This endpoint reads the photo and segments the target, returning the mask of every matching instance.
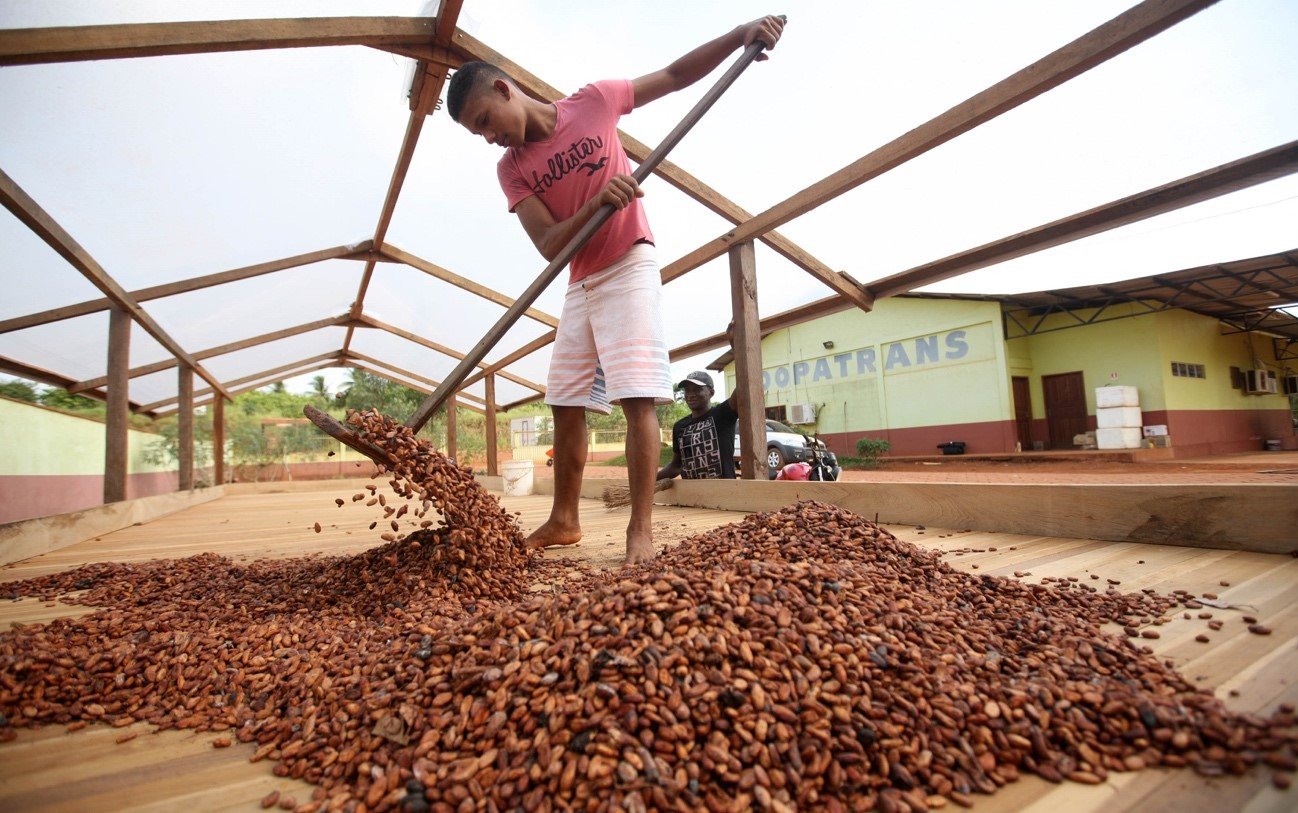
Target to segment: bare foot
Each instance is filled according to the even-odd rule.
[[[656,555],[650,531],[643,532],[628,532],[626,556],[624,563],[625,567],[652,560]]]
[[[541,549],[546,547],[574,545],[582,539],[582,533],[579,526],[560,523],[551,518],[527,537],[526,543],[529,548]]]

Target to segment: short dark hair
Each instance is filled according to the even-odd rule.
[[[469,98],[481,90],[485,85],[498,79],[504,79],[517,86],[516,82],[504,71],[492,64],[480,60],[463,64],[452,76],[447,95],[447,111],[451,118],[458,123],[464,106]]]

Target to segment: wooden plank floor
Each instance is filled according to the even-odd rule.
[[[1238,710],[1269,711],[1280,701],[1298,702],[1298,559],[1286,556],[1147,545],[890,526],[901,539],[945,551],[979,547],[986,552],[948,556],[951,565],[977,573],[1010,576],[1015,571],[1031,571],[1031,582],[1047,576],[1119,578],[1122,589],[1211,591],[1232,602],[1252,605],[1275,633],[1265,638],[1248,633],[1234,611],[1213,611],[1228,624],[1206,645],[1193,641],[1205,622],[1177,620],[1160,628],[1161,638],[1148,643],[1201,685],[1213,689]],[[84,811],[259,810],[258,801],[273,788],[306,802],[312,786],[272,776],[269,763],[248,763],[252,746],[212,749],[212,736],[173,731],[152,733],[141,723],[136,738],[118,746],[122,730],[96,726],[68,735],[60,725],[20,732],[17,740],[0,746],[0,811]],[[238,559],[355,553],[376,543],[366,527],[375,515],[358,502],[335,508],[334,496],[350,497],[323,483],[321,491],[231,496],[0,569],[0,582],[55,572],[93,561],[140,561],[213,551]],[[1283,793],[1272,788],[1266,771],[1243,778],[1204,780],[1187,771],[1147,771],[1136,774],[1114,774],[1102,786],[1050,785],[1032,776],[976,802],[975,811],[1059,813],[1066,811],[1242,811],[1264,813],[1298,810],[1298,792]],[[593,567],[615,567],[621,560],[626,512],[607,512],[595,501],[583,501],[583,543],[548,555],[579,560]],[[740,518],[738,513],[657,505],[655,512],[655,540],[664,544]],[[0,629],[93,610],[28,600],[0,602]],[[549,514],[549,496],[506,499],[526,529],[537,526]],[[318,520],[324,528],[318,535],[310,527]]]

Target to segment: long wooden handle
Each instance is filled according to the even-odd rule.
[[[540,295],[558,276],[575,255],[616,210],[606,203],[570,240],[560,252],[444,380],[420,405],[405,424],[416,432],[422,427]],[[752,43],[685,117],[646,158],[632,175],[641,184],[763,50],[763,43]]]

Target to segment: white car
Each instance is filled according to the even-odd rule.
[[[825,464],[833,475],[829,479],[837,480],[841,470],[835,454],[827,449],[823,441],[812,439],[775,420],[766,419],[767,452],[766,459],[772,477],[786,465],[795,462],[811,462],[811,452],[813,448],[818,448]],[[737,465],[740,458],[740,439],[737,433],[735,439],[735,458]]]

